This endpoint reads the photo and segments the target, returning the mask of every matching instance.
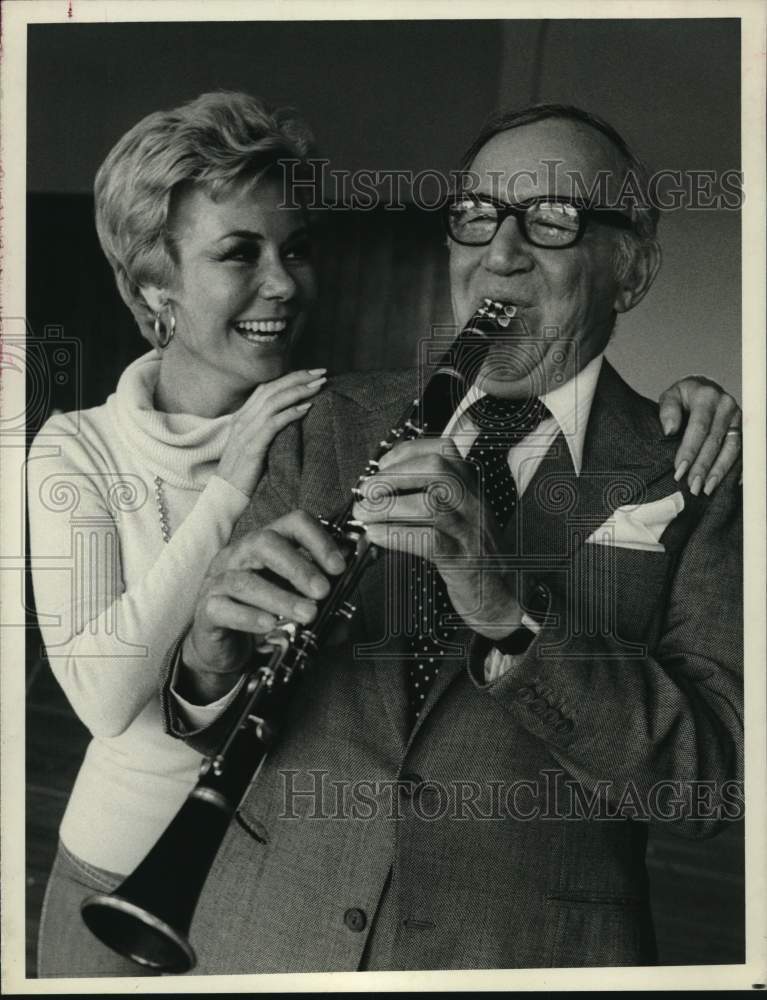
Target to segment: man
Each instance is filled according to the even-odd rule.
[[[239,808],[205,887],[192,933],[201,972],[239,972],[624,965],[652,962],[654,947],[643,858],[649,818],[667,820],[689,836],[710,835],[737,807],[741,763],[741,546],[736,468],[711,497],[674,479],[674,442],[660,436],[656,408],[631,390],[602,357],[618,315],[635,307],[650,288],[660,263],[653,211],[637,203],[630,212],[609,199],[597,212],[579,209],[571,179],[611,200],[631,173],[642,187],[643,170],[611,127],[574,109],[542,108],[504,118],[484,131],[470,151],[466,189],[449,212],[451,292],[459,328],[482,306],[497,319],[491,350],[443,436],[399,443],[381,460],[379,473],[361,484],[355,511],[370,541],[388,552],[362,580],[350,634],[322,651],[295,690],[284,731]],[[164,694],[169,729],[205,751],[217,746],[242,695],[238,680],[279,615],[307,623],[345,563],[339,548],[314,517],[343,503],[382,433],[395,424],[414,389],[412,373],[345,377],[317,404],[300,431],[290,427],[276,444],[246,532],[215,559]],[[508,400],[537,418],[500,449]]]

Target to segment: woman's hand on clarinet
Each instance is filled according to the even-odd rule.
[[[683,437],[675,458],[677,480],[687,475],[687,482],[693,494],[699,494],[701,489],[710,495],[737,459],[741,449],[741,433],[742,413],[735,399],[715,382],[703,376],[686,376],[661,393],[659,416],[665,434],[677,433],[683,427],[685,414],[689,414]]]
[[[277,433],[290,423],[305,416],[312,404],[308,397],[314,396],[326,382],[325,368],[292,372],[257,387],[246,402],[234,416],[228,439],[216,473],[247,496],[252,495],[262,475],[269,447]]]
[[[225,695],[251,663],[253,655],[280,618],[306,624],[312,621],[317,612],[317,600],[324,598],[330,591],[329,577],[342,573],[346,564],[341,550],[316,519],[302,511],[293,511],[260,530],[249,533],[223,549],[212,561],[200,590],[193,623],[182,650],[183,669],[179,672],[178,689],[181,695],[194,703],[207,704]]]

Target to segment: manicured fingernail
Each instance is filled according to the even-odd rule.
[[[312,401],[296,405],[297,410],[303,411],[307,411],[313,405]]]
[[[683,460],[676,469],[674,477],[675,481],[679,481],[688,469],[690,465],[689,461]]]
[[[667,435],[672,431],[673,425],[671,418],[666,417],[661,420],[662,427],[665,435]]]
[[[318,368],[312,369],[307,370],[307,374],[312,375],[321,375],[327,373],[327,368]]]
[[[327,381],[327,377],[320,377],[306,384],[308,388],[316,387],[321,385]]]
[[[710,495],[719,483],[719,478],[715,475],[709,477],[705,484],[704,488],[704,492],[706,495]]]
[[[697,496],[701,489],[703,483],[703,479],[701,475],[696,475],[693,479],[690,487],[690,491],[693,495]]]
[[[305,601],[298,601],[295,605],[295,615],[301,620],[305,622],[311,621],[315,614],[317,609],[315,604],[313,602]]]

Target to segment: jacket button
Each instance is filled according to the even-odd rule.
[[[415,793],[420,785],[423,784],[423,779],[417,772],[403,772],[399,779],[399,789],[405,796],[409,797]]]
[[[556,709],[550,708],[544,712],[542,716],[542,720],[548,724],[551,725],[555,724],[560,718],[559,712]]]
[[[547,702],[541,698],[537,698],[528,705],[530,711],[537,715],[543,715],[549,707]]]
[[[349,908],[344,915],[344,922],[351,931],[358,932],[362,931],[366,927],[367,920],[365,912],[358,908]]]
[[[533,689],[529,687],[523,687],[517,690],[516,695],[517,700],[523,703],[529,702],[535,697],[535,693]]]
[[[572,720],[564,719],[557,723],[554,727],[555,732],[560,735],[565,735],[571,733],[574,727]]]

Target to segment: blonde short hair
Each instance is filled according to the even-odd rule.
[[[145,337],[147,308],[139,289],[148,283],[164,288],[172,280],[177,260],[169,223],[172,194],[182,183],[200,184],[214,200],[240,185],[256,183],[265,174],[276,170],[281,160],[293,161],[293,176],[298,177],[313,147],[313,138],[306,124],[291,110],[272,111],[261,100],[243,93],[222,91],[206,93],[178,108],[151,113],[122,136],[101,165],[94,182],[96,225],[101,245],[113,269],[120,294],[133,313]]]

